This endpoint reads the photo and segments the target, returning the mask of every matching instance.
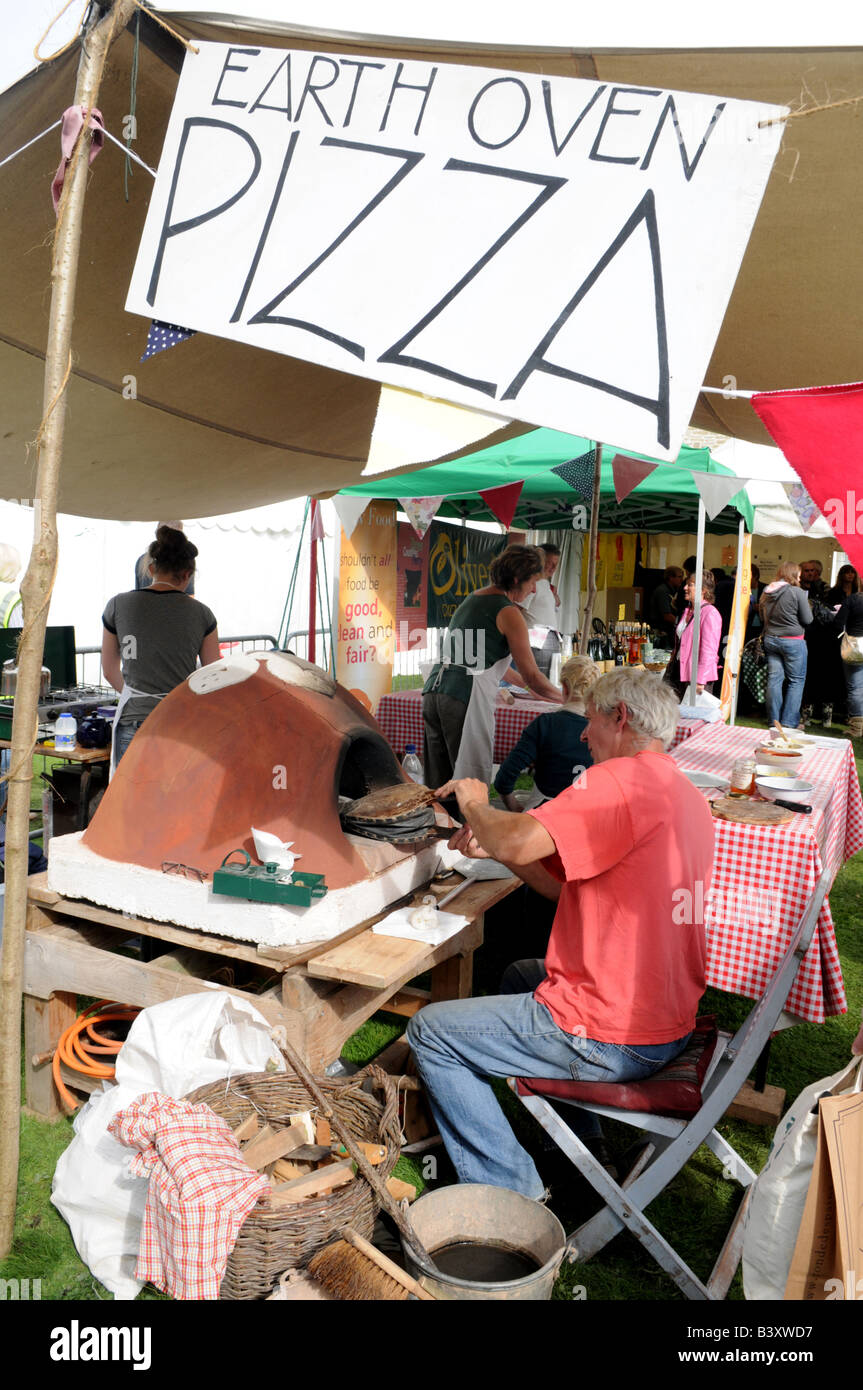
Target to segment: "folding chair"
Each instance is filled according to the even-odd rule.
[[[508,1084],[532,1115],[607,1204],[569,1236],[566,1247],[569,1262],[588,1260],[625,1227],[639,1240],[689,1299],[723,1300],[739,1263],[743,1239],[743,1220],[756,1175],[715,1128],[747,1078],[776,1025],[810,942],[832,878],[825,870],[780,963],[766,989],[734,1036],[717,1032],[712,1020],[702,1020],[684,1054],[646,1081],[614,1084],[510,1078]],[[703,1284],[646,1216],[645,1209],[690,1160],[703,1141],[721,1161],[727,1173],[747,1189],[709,1279]],[[651,1137],[648,1147],[622,1185],[618,1184],[558,1115],[551,1101],[575,1105],[643,1130]]]

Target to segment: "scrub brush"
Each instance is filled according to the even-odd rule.
[[[349,1301],[406,1301],[412,1292],[420,1300],[437,1301],[419,1283],[381,1252],[349,1227],[342,1232],[342,1238],[330,1243],[315,1254],[307,1266],[308,1272],[326,1291],[338,1299]]]

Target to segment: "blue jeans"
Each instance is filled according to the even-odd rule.
[[[406,1033],[443,1139],[460,1181],[503,1186],[537,1200],[545,1189],[532,1159],[517,1141],[487,1079],[491,1077],[525,1076],[612,1082],[646,1079],[682,1051],[689,1036],[665,1044],[617,1045],[571,1035],[558,1028],[547,1008],[527,992],[431,1004],[412,1017]],[[506,971],[502,988],[533,980],[535,985],[544,974],[542,961],[523,961]]]
[[[854,664],[842,661],[845,677],[848,718],[863,717],[863,664]]]
[[[766,636],[762,640],[768,668],[766,702],[767,717],[771,725],[777,718],[782,725],[794,729],[799,725],[802,698],[807,666],[807,649],[805,640],[801,639]]]
[[[118,765],[125,752],[128,748],[135,734],[144,722],[145,717],[128,721],[124,720],[118,725],[116,736],[116,764]]]

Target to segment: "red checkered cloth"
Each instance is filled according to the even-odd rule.
[[[244,1160],[229,1126],[205,1104],[189,1104],[152,1091],[139,1097],[112,1119],[108,1130],[123,1143],[139,1150],[128,1169],[133,1176],[150,1176],[148,1197],[141,1231],[136,1278],[150,1282],[176,1299],[193,1300],[217,1299],[226,1264],[244,1220],[262,1195],[271,1191],[267,1178],[253,1171]]]
[[[863,848],[863,801],[850,742],[830,739],[809,748],[797,775],[813,783],[811,815],[795,814],[790,824],[772,828],[716,820],[714,875],[704,912],[708,946],[708,984],[750,998],[759,998],[776,967],[825,867],[834,877],[846,860]],[[785,1006],[788,1013],[818,1023],[847,1009],[830,903],[825,899],[811,944]],[[751,755],[766,736],[763,730],[712,724],[672,754],[681,768],[715,773],[728,778],[735,758]]]
[[[424,730],[422,714],[422,691],[418,689],[391,693],[381,697],[377,712],[377,722],[399,758],[403,757],[407,744],[413,743],[422,756]],[[512,706],[498,701],[495,713],[495,728],[494,761],[499,764],[503,762],[518,742],[525,728],[539,715],[560,707],[552,703],[515,697]],[[704,720],[681,720],[671,745],[673,749],[704,727]]]

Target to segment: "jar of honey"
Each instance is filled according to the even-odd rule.
[[[730,796],[750,796],[754,794],[755,788],[755,779],[756,763],[754,758],[740,758],[735,761],[732,768],[729,792]]]

